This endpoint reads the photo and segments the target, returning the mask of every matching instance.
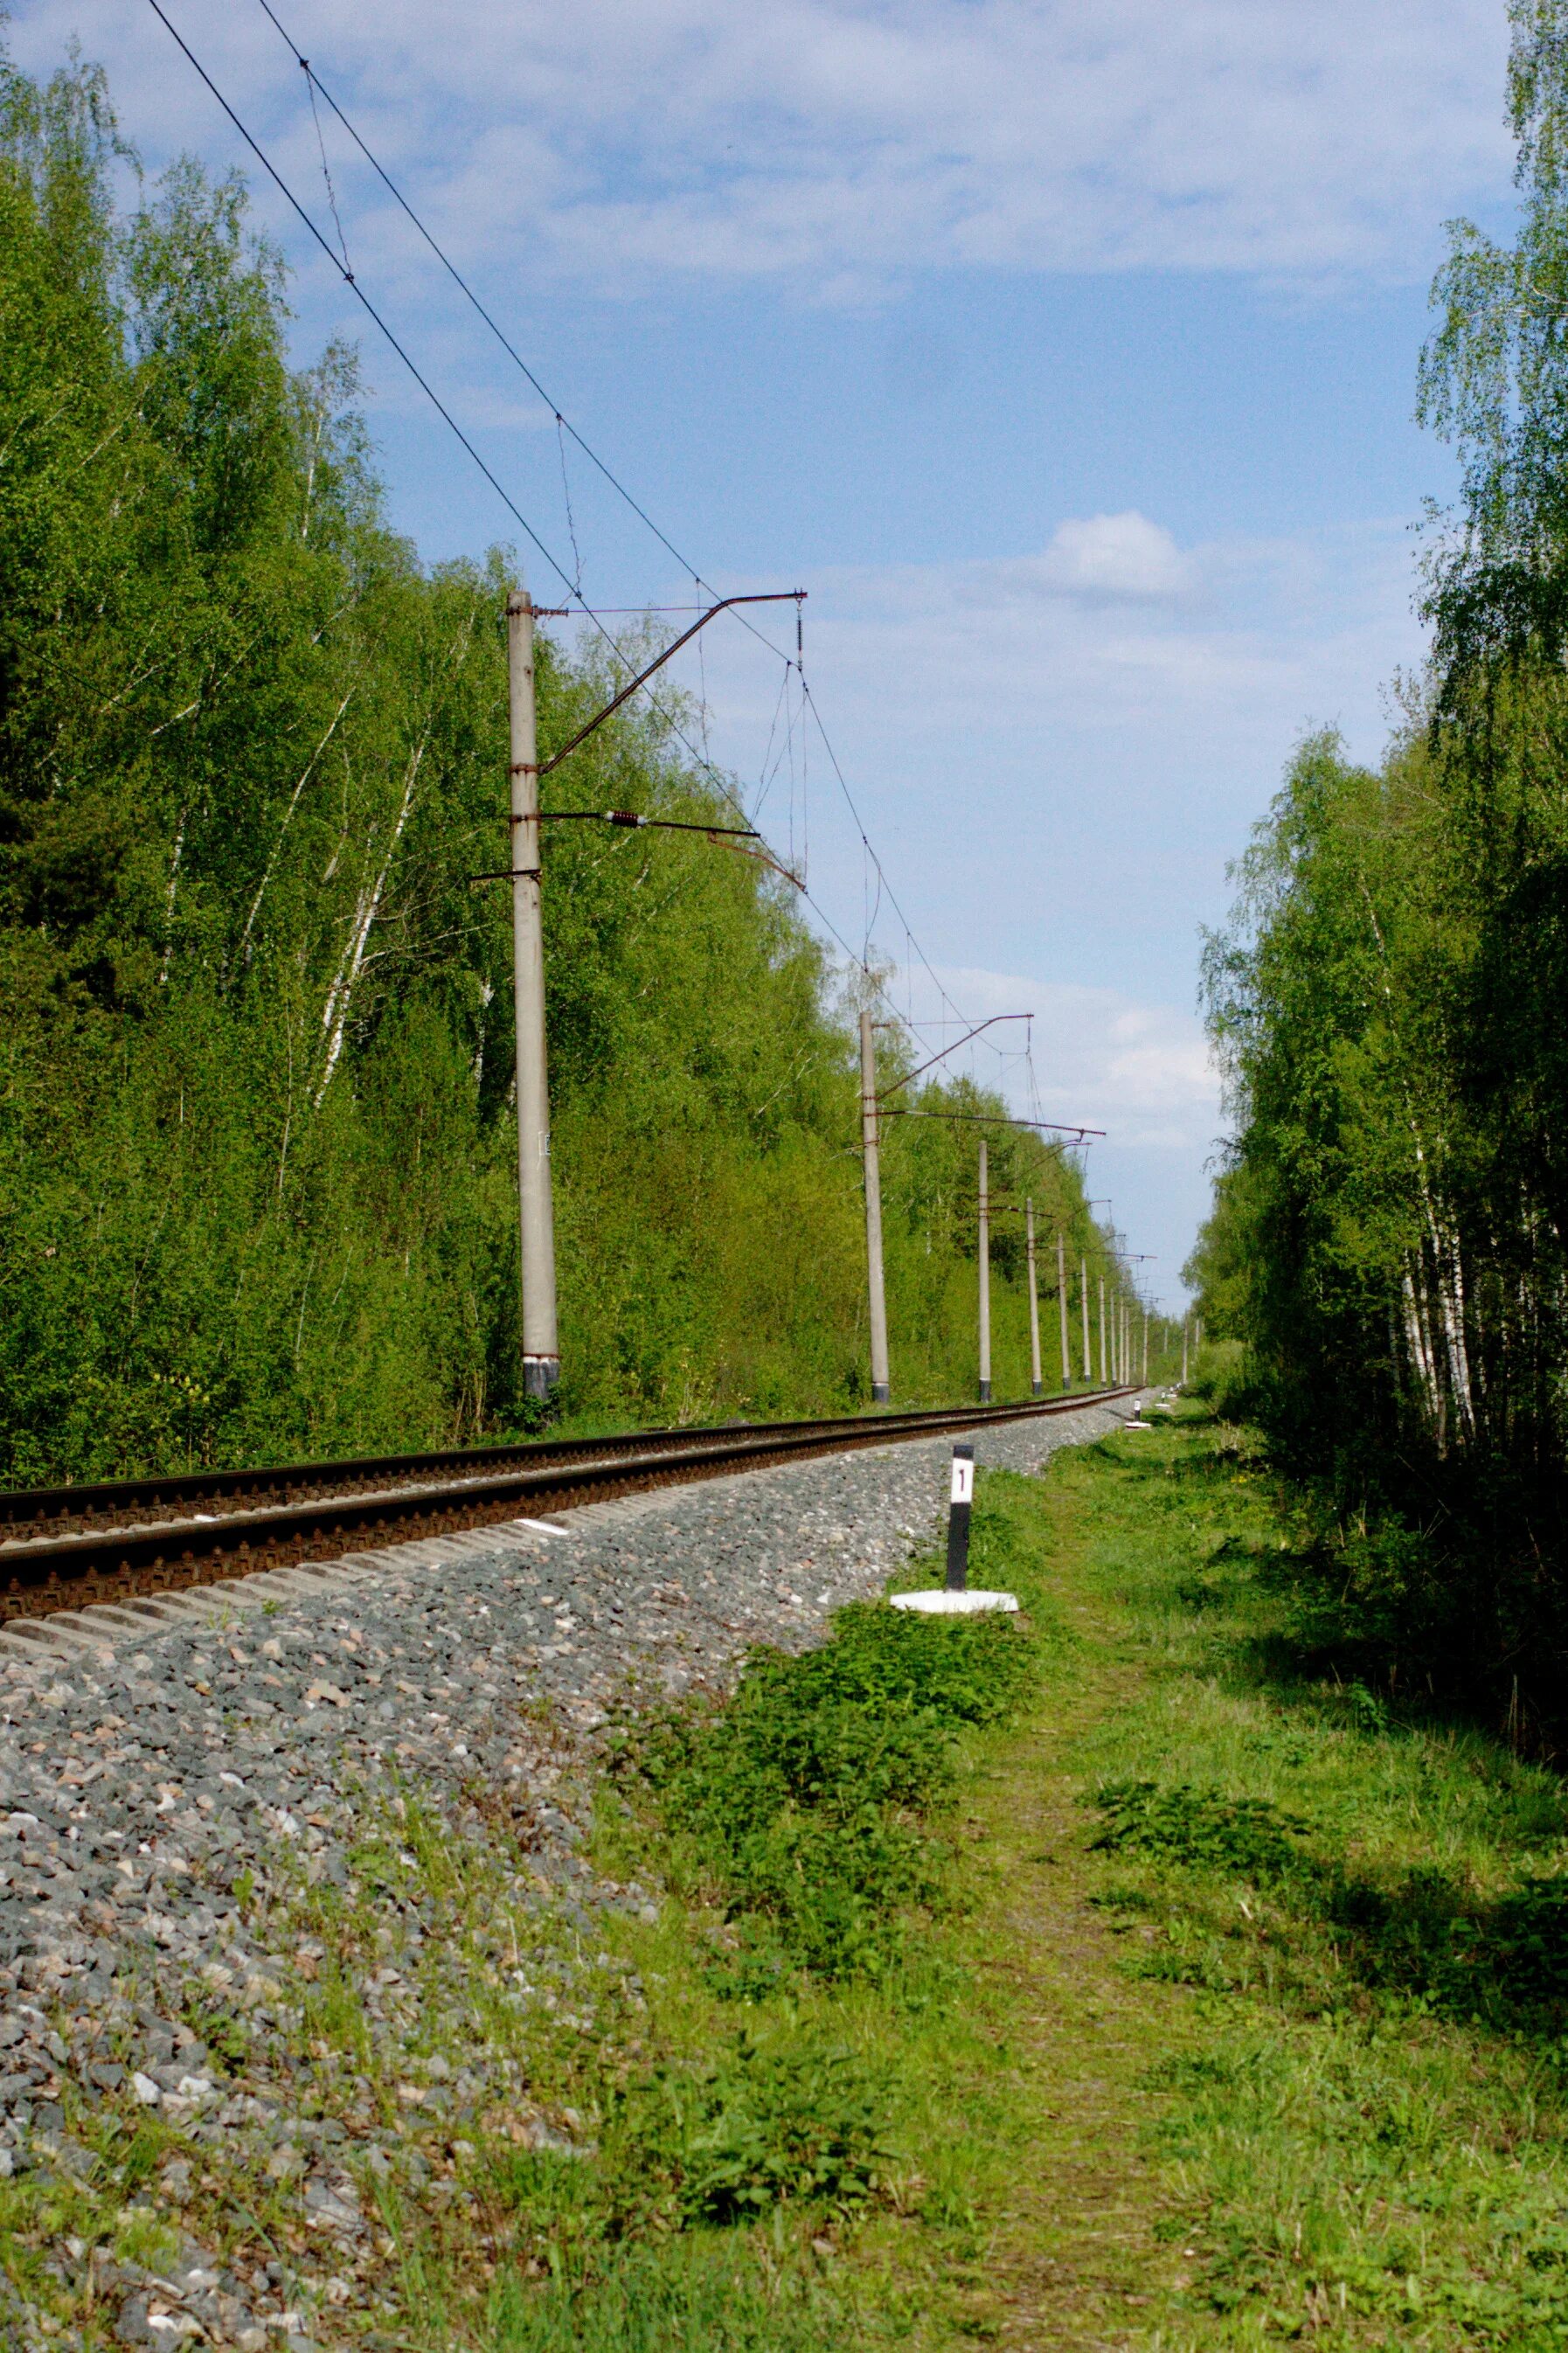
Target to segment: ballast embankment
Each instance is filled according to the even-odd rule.
[[[380,1966],[357,1989],[367,2035],[402,2049],[443,1960],[438,1899],[415,1850],[443,1852],[460,1879],[468,1856],[494,1880],[466,1963],[500,2003],[568,2003],[591,2024],[593,2000],[560,1956],[563,1922],[584,1953],[595,1909],[646,1906],[647,1889],[603,1881],[584,1859],[578,1824],[596,1735],[611,1715],[700,1685],[721,1688],[753,1643],[809,1644],[837,1605],[871,1595],[941,1525],[949,1446],[931,1438],[591,1505],[563,1518],[563,1535],[520,1525],[406,1546],[355,1562],[297,1599],[194,1596],[177,1621],[61,1632],[47,1648],[7,1641],[0,1652],[0,2171],[73,2163],[72,2121],[95,2109],[155,2107],[182,2144],[165,2167],[165,2201],[209,2156],[288,2185],[322,2259],[238,2276],[191,2260],[206,2284],[170,2307],[237,2344],[300,2297],[300,2347],[329,2255],[338,2273],[374,2258],[358,2181],[387,2170],[416,2190],[464,2130],[504,2117],[514,2137],[558,2134],[561,2123],[535,2111],[475,2001],[459,2004],[469,2042],[436,2081],[409,2063],[405,2122],[393,2134],[341,2064],[316,2064],[296,2039],[313,1951],[297,1934],[297,1904],[325,1885],[372,1915]],[[1103,1405],[979,1431],[977,1460],[1023,1471],[1118,1425],[1125,1411]],[[194,2021],[209,2015],[230,2022],[215,2042]],[[128,2302],[147,2291],[126,2274]]]

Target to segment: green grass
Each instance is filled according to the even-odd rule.
[[[319,2299],[310,2324],[321,2341],[504,2353],[819,2353],[977,2344],[1200,2353],[1311,2337],[1352,2348],[1568,2348],[1568,1803],[1558,1779],[1475,1730],[1301,1672],[1290,1649],[1291,1509],[1237,1432],[1192,1423],[1058,1455],[1046,1479],[983,1475],[974,1521],[975,1576],[1020,1593],[1022,1619],[944,1626],[868,1607],[841,1612],[832,1641],[800,1660],[760,1655],[733,1699],[628,1728],[599,1791],[598,1867],[658,1894],[658,1918],[615,1916],[592,1933],[533,1898],[499,1809],[458,1840],[414,1802],[363,1826],[354,1881],[405,1886],[426,1922],[389,2025],[371,2032],[358,2003],[374,1927],[349,1891],[271,1889],[316,1960],[277,1998],[296,2052],[319,2057],[310,2096],[393,2150],[392,2172],[362,2185],[378,2235],[344,2302]],[[179,2135],[99,2115],[95,2181],[0,2185],[8,2268],[71,2326],[85,2321],[39,2268],[49,2236],[121,2243],[157,2232],[157,2180]],[[207,2158],[185,2221],[205,2243],[300,2242],[288,2184],[247,2179]],[[397,2086],[442,2058],[458,2084],[488,2055],[508,2061],[512,2090],[458,2126],[408,2105]],[[264,2063],[268,2038],[213,1999],[201,2022],[239,2073]],[[518,2114],[558,2119],[557,2146],[516,2129]]]
[[[1556,1778],[1463,1726],[1295,1673],[1280,1630],[1289,1620],[1289,1505],[1247,1456],[1192,1430],[1063,1464],[1059,1490],[1092,1500],[1095,1531],[1075,1564],[1074,1584],[1105,1662],[1132,1672],[1123,1703],[1104,1708],[1063,1757],[1080,1782],[1089,1866],[1083,1889],[1121,1944],[1150,2105],[1141,2131],[1167,2206],[1160,2229],[1183,2253],[1141,2335],[1166,2348],[1263,2344],[1307,2332],[1361,2346],[1541,2347],[1568,2344],[1568,1802]]]

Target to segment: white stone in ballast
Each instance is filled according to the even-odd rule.
[[[941,1588],[902,1593],[889,1597],[894,1609],[910,1609],[931,1614],[972,1614],[989,1611],[1016,1611],[1019,1606],[1016,1597],[1007,1592],[981,1589],[949,1590]]]

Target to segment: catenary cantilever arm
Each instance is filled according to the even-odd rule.
[[[959,1050],[987,1029],[997,1024],[1019,1020],[1033,1021],[1033,1013],[1016,1013],[991,1017],[966,1032],[965,1036],[942,1050],[879,1094],[878,1103],[881,1104],[938,1062]]]
[[[542,777],[551,772],[572,752],[577,748],[634,693],[719,613],[738,606],[762,602],[804,601],[805,590],[731,596],[720,600],[668,647],[653,662],[639,673],[547,761],[538,765],[537,774]]]

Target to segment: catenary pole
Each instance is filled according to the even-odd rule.
[[[879,1147],[874,1035],[870,1010],[863,1010],[859,1016],[865,1212],[868,1267],[872,1398],[874,1404],[887,1404],[890,1396],[879,1178]]]
[[[1043,1388],[1037,1291],[1035,1223],[1032,1199],[1026,1199],[1026,1246],[1031,1350],[1031,1395],[1038,1399],[1043,1394]]]
[[[507,606],[510,757],[510,871],[513,905],[515,1054],[521,1246],[523,1389],[529,1398],[547,1405],[554,1394],[560,1374],[546,1049],[534,660],[534,609],[525,588],[512,593]]]
[[[992,1393],[989,1242],[989,1214],[986,1141],[983,1137],[979,1144],[978,1243],[979,1371],[979,1396],[982,1402],[990,1402]]]
[[[1087,1271],[1087,1258],[1080,1256],[1080,1293],[1083,1377],[1086,1385],[1093,1385],[1089,1287]]]
[[[1064,1393],[1071,1388],[1071,1375],[1069,1346],[1069,1312],[1065,1272],[1065,1239],[1058,1230],[1056,1242],[1061,1371],[1061,1386]]]
[[[1189,1361],[1189,1338],[1190,1318],[1184,1318],[1182,1342],[1182,1382],[1184,1387],[1188,1379]]]
[[[1142,1323],[1142,1380],[1144,1387],[1148,1387],[1149,1372],[1149,1314],[1146,1306],[1143,1311]]]
[[[1098,1279],[1099,1303],[1099,1344],[1100,1385],[1102,1388],[1110,1386],[1106,1316],[1105,1282],[1102,1272]]]

